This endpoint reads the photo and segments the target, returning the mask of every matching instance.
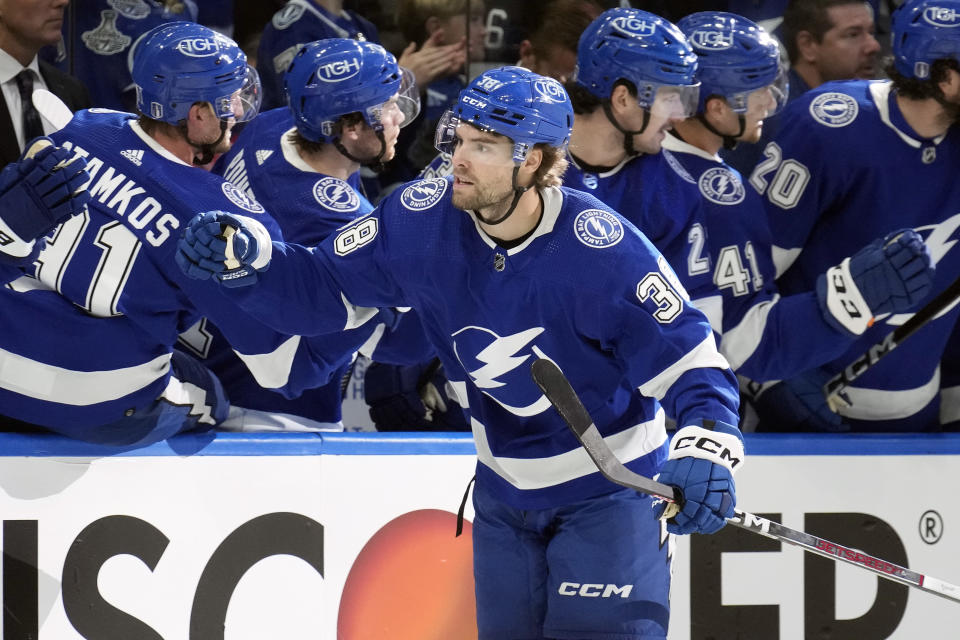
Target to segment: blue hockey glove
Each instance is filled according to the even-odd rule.
[[[788,380],[783,381],[764,391],[754,402],[760,421],[758,429],[767,432],[822,432],[833,433],[849,431],[850,427],[841,416],[830,410],[822,388],[831,377],[819,369],[813,369]]]
[[[90,197],[85,188],[90,179],[84,159],[63,148],[55,146],[50,138],[40,137],[30,142],[19,160],[6,166],[0,174],[0,249],[11,254],[29,254],[34,240],[43,237],[63,221],[82,211]]]
[[[818,299],[826,321],[840,330],[859,335],[871,326],[873,319],[882,314],[905,311],[917,305],[931,291],[934,275],[934,268],[929,250],[919,235],[911,229],[904,229],[892,233],[869,244],[854,255],[820,276],[817,282]]]
[[[726,519],[734,517],[736,497],[733,473],[742,466],[744,459],[742,436],[736,426],[704,419],[701,426],[688,426],[681,429],[671,439],[669,455],[657,478],[662,483],[676,487],[682,492],[682,499],[678,505],[681,509],[667,521],[667,530],[671,533],[682,535],[693,533],[714,533],[724,527]],[[655,506],[655,517],[661,517],[668,506],[664,501]]]
[[[272,254],[272,244],[268,233],[261,223],[253,219],[220,211],[199,213],[185,226],[179,242],[175,261],[185,274],[196,279],[215,277],[226,287],[248,286],[256,282],[258,272],[267,270]]]

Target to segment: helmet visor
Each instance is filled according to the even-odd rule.
[[[435,135],[435,147],[441,154],[456,155],[471,164],[496,165],[502,166],[523,162],[527,149],[526,145],[516,144],[508,137],[460,119],[452,110],[448,110],[441,117]]]
[[[418,115],[420,108],[419,93],[412,72],[401,67],[401,83],[398,92],[385,102],[366,108],[367,123],[376,128],[384,128],[388,120],[392,120],[401,128],[410,124]]]
[[[686,85],[666,85],[650,83],[644,86],[638,97],[639,105],[650,112],[652,116],[667,119],[684,119],[690,117],[696,113],[698,101],[700,84]]]
[[[262,90],[258,72],[252,67],[247,64],[245,75],[241,87],[229,95],[218,98],[214,106],[218,117],[223,120],[231,119],[237,122],[247,122],[257,115],[262,101]]]
[[[755,90],[738,93],[727,97],[728,103],[736,113],[745,114],[758,114],[762,118],[773,116],[783,109],[787,101],[789,87],[787,74],[781,66],[780,70],[772,83],[768,85]]]

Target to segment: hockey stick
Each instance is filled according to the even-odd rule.
[[[73,117],[73,113],[67,105],[57,96],[51,92],[45,89],[37,89],[32,94],[31,98],[34,106],[40,115],[58,130],[64,128],[70,121]]]
[[[645,494],[676,504],[682,503],[682,496],[676,488],[637,474],[625,467],[606,443],[577,395],[559,368],[549,359],[537,359],[531,367],[533,379],[576,436],[602,474],[612,482]],[[861,551],[840,545],[747,512],[737,510],[734,517],[726,521],[731,524],[764,536],[799,547],[804,550],[827,558],[856,566],[893,581],[923,590],[960,603],[960,587],[869,555]]]
[[[887,335],[879,342],[872,346],[843,370],[832,377],[822,388],[827,404],[832,411],[836,412],[842,407],[851,407],[851,402],[842,394],[848,386],[895,348],[960,298],[960,278],[958,278],[932,300],[896,329]]]

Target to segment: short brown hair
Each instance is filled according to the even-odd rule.
[[[299,129],[296,129],[288,135],[288,139],[295,147],[308,153],[317,153],[330,143],[322,141],[316,141],[308,139],[302,135]],[[345,126],[355,125],[364,120],[363,116],[359,111],[341,116],[334,125],[334,134],[339,135]]]
[[[827,12],[829,8],[854,4],[868,4],[866,0],[790,0],[784,11],[782,25],[783,41],[790,63],[794,64],[799,56],[799,50],[796,42],[797,36],[801,31],[808,31],[818,43],[822,42],[823,36],[834,26]]]
[[[442,19],[466,13],[468,8],[468,0],[398,0],[396,16],[396,24],[405,39],[421,45],[428,37],[425,24],[427,19],[434,16]]]
[[[553,0],[543,9],[543,18],[530,33],[528,38],[535,54],[539,56],[547,55],[551,47],[559,47],[576,53],[581,34],[602,11],[602,7],[594,0]]]
[[[935,61],[930,67],[930,77],[926,79],[909,78],[898,72],[891,59],[885,70],[890,79],[897,93],[905,98],[914,100],[935,99],[944,97],[938,83],[947,80],[949,70],[960,71],[960,63],[951,58],[943,58]]]

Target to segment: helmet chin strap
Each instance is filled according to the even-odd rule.
[[[628,156],[633,156],[638,155],[633,143],[633,136],[641,134],[646,130],[650,120],[650,113],[647,109],[643,109],[643,124],[639,130],[631,131],[625,129],[615,118],[612,112],[610,100],[603,100],[603,106],[604,112],[608,120],[624,137],[623,146],[624,150]]]
[[[228,125],[226,121],[220,120],[220,134],[215,141],[208,143],[201,143],[194,141],[190,138],[187,126],[185,120],[181,125],[186,141],[192,146],[198,149],[199,153],[195,154],[193,160],[194,165],[201,166],[209,164],[213,159],[216,152],[213,150],[220,145],[226,133]]]
[[[517,181],[520,165],[515,165],[512,174],[512,187],[514,194],[513,199],[509,208],[503,215],[496,219],[491,221],[486,220],[479,212],[476,212],[477,217],[486,225],[494,226],[503,222],[509,218],[515,210],[518,203],[523,194],[531,188],[531,186],[523,187],[518,186]]]
[[[738,114],[739,126],[739,132],[734,136],[722,133],[709,123],[703,112],[699,112],[696,117],[708,131],[722,138],[724,149],[733,149],[737,146],[740,136],[744,135],[746,122],[745,118],[742,114]]]
[[[351,160],[369,168],[376,173],[382,172],[385,167],[385,163],[381,161],[386,151],[386,145],[384,136],[382,130],[378,130],[375,132],[380,144],[380,151],[375,157],[363,159],[352,155],[343,145],[339,137],[333,140],[334,145],[340,153]]]

